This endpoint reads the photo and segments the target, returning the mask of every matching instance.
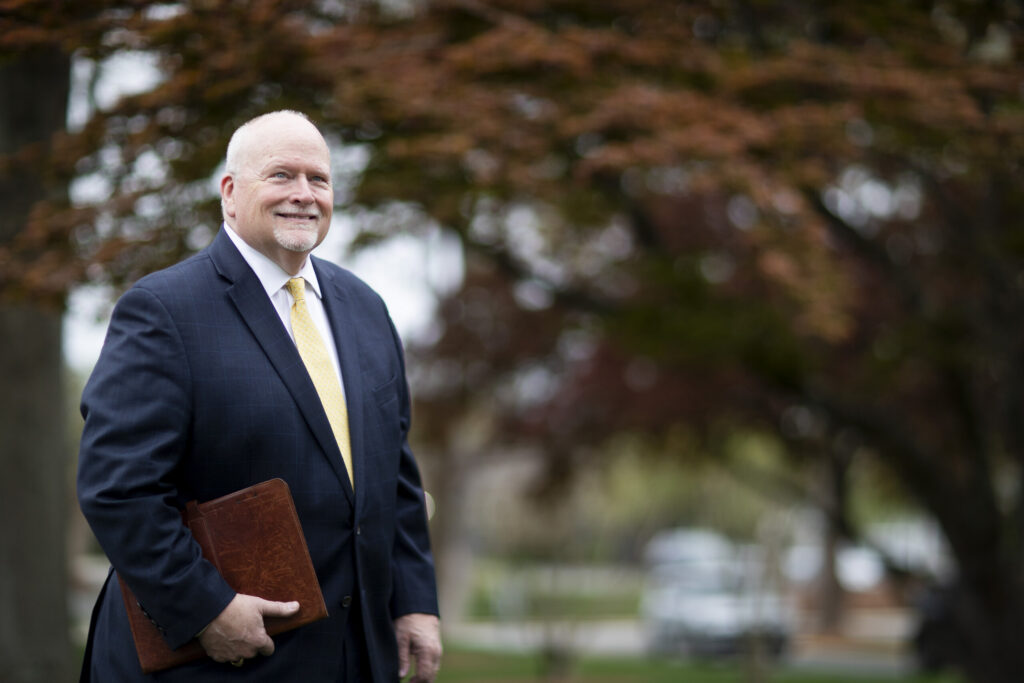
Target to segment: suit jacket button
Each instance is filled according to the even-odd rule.
[[[343,597],[341,603],[343,608],[349,608],[352,602],[352,598],[349,594]]]

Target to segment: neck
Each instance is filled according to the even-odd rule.
[[[304,265],[308,257],[308,253],[292,252],[287,252],[283,254],[268,256],[292,277],[297,276]]]

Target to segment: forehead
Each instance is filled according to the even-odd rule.
[[[253,168],[257,170],[265,170],[278,167],[282,167],[314,170],[323,174],[329,173],[330,167],[329,156],[325,149],[315,146],[305,146],[281,144],[270,144],[261,149],[253,160]]]
[[[307,167],[323,172],[329,171],[330,165],[329,149],[320,133],[310,123],[300,120],[292,120],[268,122],[255,128],[248,137],[244,156],[248,166],[255,170],[261,170],[269,166],[282,165]]]

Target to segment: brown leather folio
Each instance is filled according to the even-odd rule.
[[[282,479],[273,479],[204,503],[189,502],[183,514],[186,523],[201,548],[204,557],[212,563],[235,591],[275,601],[299,601],[300,611],[292,617],[265,617],[265,627],[271,636],[326,617],[327,611],[289,488]],[[205,652],[196,638],[175,650],[171,649],[161,635],[156,624],[147,616],[124,581],[119,581],[141,666],[144,672],[149,673],[169,668],[205,657]]]

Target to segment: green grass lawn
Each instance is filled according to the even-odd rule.
[[[446,648],[442,670],[436,683],[521,683],[543,681],[570,683],[745,683],[750,679],[746,676],[740,663],[696,664],[667,659],[631,658],[585,658],[573,664],[569,673],[561,677],[545,677],[545,665],[540,655],[523,655],[487,652],[453,648]],[[870,683],[897,679],[848,675],[781,671],[773,671],[765,680],[769,683]],[[900,679],[903,683],[961,683],[961,679],[951,676],[913,676]]]

